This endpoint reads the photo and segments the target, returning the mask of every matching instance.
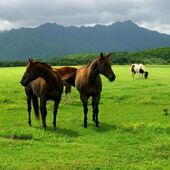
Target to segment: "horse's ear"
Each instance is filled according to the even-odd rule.
[[[102,59],[103,57],[103,53],[101,51],[100,56]]]
[[[28,59],[30,64],[32,64],[33,60],[34,59],[30,58]]]
[[[107,55],[108,59],[111,55],[111,53],[107,54]]]

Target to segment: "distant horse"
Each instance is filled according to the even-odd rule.
[[[65,91],[66,97],[71,91],[71,86],[75,86],[75,79],[74,79],[70,82],[66,81],[65,78],[66,77],[68,77],[68,75],[72,75],[72,76],[76,74],[77,68],[73,67],[65,66],[66,67],[54,68],[54,71],[57,71],[60,75],[63,81],[63,85],[65,86]]]
[[[142,64],[132,64],[131,67],[132,76],[134,79],[134,77],[137,72],[140,79],[140,74],[142,74],[142,79],[144,74],[145,79],[147,79],[149,72],[147,71],[146,70],[145,66]]]
[[[98,57],[91,63],[85,66],[78,69],[76,75],[75,81],[75,85],[78,90],[79,91],[81,100],[83,104],[84,112],[84,127],[87,127],[87,118],[88,106],[87,108],[88,103],[88,99],[92,96],[92,100],[93,116],[93,122],[94,120],[97,128],[99,124],[98,117],[98,111],[99,113],[98,105],[100,100],[100,96],[102,89],[102,84],[101,79],[99,74],[103,74],[106,77],[112,82],[115,78],[116,77],[111,67],[111,63],[110,54],[106,55],[106,56],[101,53],[99,57]]]
[[[23,76],[21,80],[21,84],[25,87],[25,91],[27,96],[28,112],[29,117],[28,122],[31,127],[31,100],[32,100],[35,113],[36,117],[39,118],[39,114],[38,103],[37,97],[40,97],[40,108],[42,120],[43,127],[46,128],[46,117],[47,113],[46,104],[47,100],[52,100],[54,101],[53,122],[54,129],[56,129],[56,119],[58,107],[61,97],[63,90],[63,83],[59,73],[54,71],[51,66],[46,64],[46,63],[35,61],[29,59],[29,63]]]

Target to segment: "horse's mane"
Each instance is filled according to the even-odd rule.
[[[92,63],[97,62],[95,61],[99,59],[99,58],[99,56],[97,57],[96,58],[86,65],[85,66],[87,69]]]
[[[36,64],[42,64],[44,66],[50,68],[48,69],[52,69],[52,67],[48,64],[44,62],[36,61],[32,61]]]
[[[45,66],[51,69],[53,68],[48,64],[44,62],[38,62]]]

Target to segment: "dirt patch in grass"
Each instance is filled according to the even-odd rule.
[[[11,134],[13,135],[0,135],[0,138],[10,139],[15,140],[31,140],[33,138],[32,135],[19,135],[13,134],[15,135]]]

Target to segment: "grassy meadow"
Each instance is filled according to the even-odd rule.
[[[59,107],[57,119],[57,131],[53,130],[52,122],[53,116],[53,102],[49,100],[47,108],[48,109],[47,120],[47,130],[43,130],[40,122],[36,120],[32,111],[32,127],[28,127],[27,118],[26,99],[23,87],[19,83],[25,69],[24,67],[6,68],[0,68],[0,169],[21,170],[33,170],[80,169],[96,170],[103,169],[120,169],[124,170],[129,169],[135,170],[141,169],[156,170],[161,169],[166,170],[170,169],[170,76],[170,66],[158,66],[147,66],[149,73],[149,77],[147,80],[143,79],[138,79],[138,75],[133,80],[130,71],[130,66],[112,66],[117,77],[114,82],[110,82],[102,75],[103,87],[99,109],[99,128],[96,128],[92,120],[92,114],[91,101],[89,101],[88,126],[85,130],[83,126],[83,110],[77,90],[74,87],[71,96],[71,102],[65,101],[63,97]],[[165,115],[163,109],[168,109],[168,115]]]

